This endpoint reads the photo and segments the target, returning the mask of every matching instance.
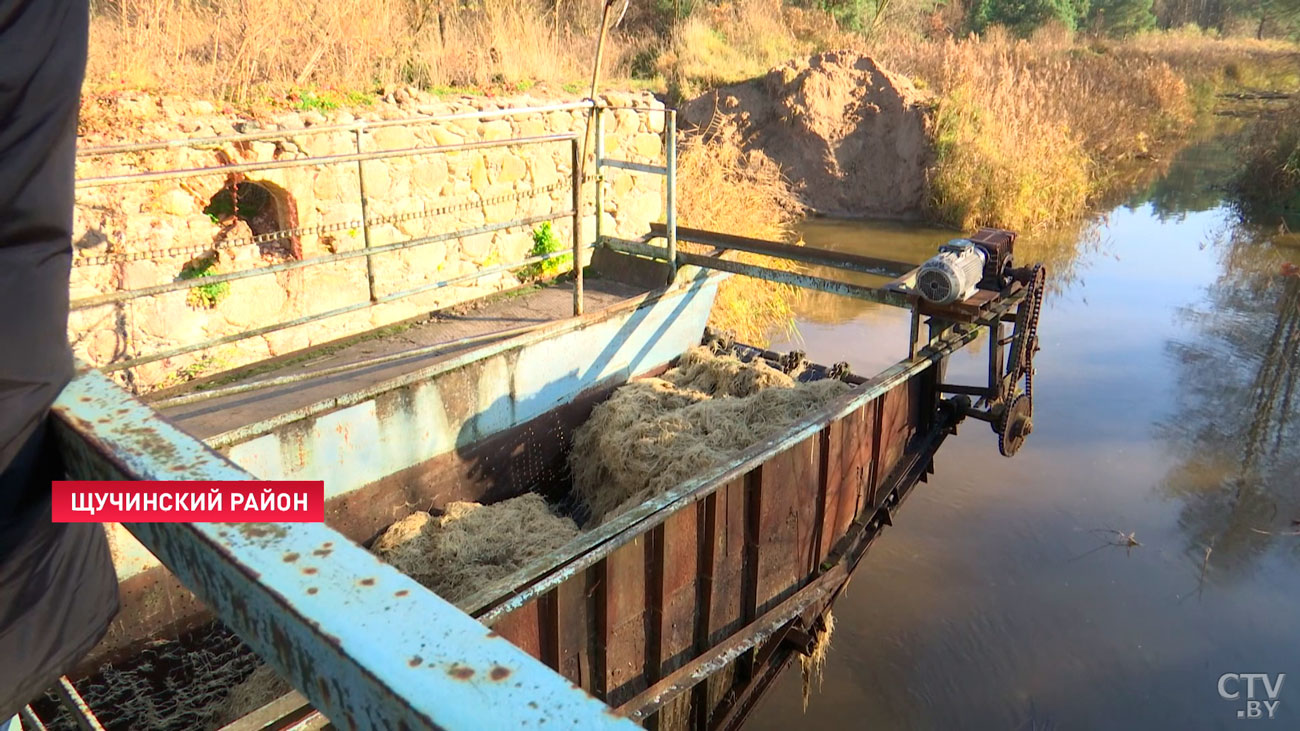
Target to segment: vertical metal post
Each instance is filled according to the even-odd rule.
[[[676,193],[677,176],[676,165],[676,109],[665,109],[665,116],[667,186],[666,195],[666,229],[668,269],[668,286],[675,281],[677,270],[677,238]]]
[[[572,196],[573,216],[572,235],[574,286],[573,308],[575,317],[583,313],[582,236],[581,232],[582,214],[582,171],[581,148],[577,139],[571,141],[572,171]],[[598,210],[596,219],[600,219]]]
[[[1003,335],[1003,324],[1000,319],[989,325],[988,383],[990,396],[990,400],[994,400],[1001,394],[1003,374],[1002,346],[1001,342]]]
[[[61,676],[53,688],[65,709],[69,711],[78,727],[84,731],[106,731],[81,696],[66,676]]]
[[[362,229],[364,248],[371,249],[371,242],[369,228],[368,203],[364,180],[364,161],[358,160],[357,169],[362,221]],[[368,253],[365,258],[369,297],[371,302],[377,301],[372,255]],[[355,150],[359,155],[362,151],[362,144],[361,139],[362,129],[357,127],[354,131]]]
[[[598,105],[593,109],[595,134],[594,180],[594,197],[596,213],[594,225],[594,241],[596,246],[602,245],[603,229],[604,199],[603,188],[603,171],[602,164],[605,153],[604,148],[604,129],[603,108]]]
[[[20,713],[26,728],[30,731],[47,731],[45,726],[36,715],[30,705],[22,707]]]
[[[909,360],[915,357],[918,349],[917,344],[920,337],[920,324],[921,316],[918,305],[914,304],[910,311],[910,327],[908,356]]]

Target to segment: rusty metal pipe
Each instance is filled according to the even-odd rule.
[[[470,281],[494,274],[515,269],[528,263],[565,255],[558,251],[523,261],[480,270],[466,275],[384,295],[375,299],[233,334],[210,339],[194,344],[174,348],[106,365],[99,369],[105,372],[110,372],[134,366],[270,333],[327,318],[358,311],[381,304]]]
[[[199,168],[105,176],[79,179],[76,183],[77,190],[113,185],[184,179],[195,177],[265,170],[283,169],[446,153],[497,147],[518,146],[568,141],[577,137],[572,133],[566,133],[500,140],[483,141],[426,147],[404,148],[366,153],[353,153],[261,162],[250,162]]]
[[[312,136],[322,134],[369,130],[397,126],[413,126],[465,119],[484,119],[505,118],[519,115],[563,111],[590,108],[592,104],[589,99],[561,104],[468,112],[387,120],[364,121],[345,124],[327,125],[300,128],[268,130],[200,138],[181,138],[152,142],[123,144],[84,148],[77,150],[77,157],[87,157],[166,149],[175,149],[288,137]],[[627,107],[638,112],[641,108]]]

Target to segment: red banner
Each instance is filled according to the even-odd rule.
[[[54,522],[321,522],[324,518],[324,487],[321,481],[54,481],[52,485],[52,518]]]

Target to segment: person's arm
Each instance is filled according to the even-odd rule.
[[[0,212],[0,719],[7,719],[67,671],[102,638],[117,607],[117,583],[103,529],[97,524],[52,524],[50,516],[50,480],[59,476],[58,460],[47,434],[47,410],[73,374],[67,331],[76,134],[80,92],[86,61],[89,10],[86,0],[0,0]]]

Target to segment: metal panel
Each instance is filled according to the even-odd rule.
[[[882,276],[893,276],[916,269],[916,265],[845,252],[835,251],[806,246],[799,246],[738,235],[678,226],[677,233],[679,240],[702,244],[719,248],[748,252],[838,269]],[[665,223],[650,223],[652,233],[661,236],[667,235]]]
[[[324,525],[318,524],[135,524],[127,527],[265,659],[341,728],[378,729],[453,729],[566,727],[635,729],[634,724],[609,714],[609,709],[463,613]],[[66,388],[55,409],[59,437],[71,477],[89,479],[165,479],[248,480],[250,475],[161,418],[96,371],[80,375]]]
[[[663,175],[668,175],[668,168],[665,166],[653,165],[613,159],[605,158],[601,160],[601,166],[611,167],[650,174]]]
[[[864,300],[904,307],[911,307],[911,296],[881,288],[874,288],[797,273],[758,266],[712,256],[706,256],[677,250],[675,257],[677,264],[688,264],[710,269],[738,274]],[[666,248],[643,243],[605,236],[604,243],[614,250],[629,254],[670,261]]]
[[[275,431],[232,445],[229,457],[262,479],[327,479],[328,498],[347,494],[375,481],[544,414],[611,377],[625,378],[666,362],[697,342],[716,291],[716,280],[670,292],[657,299],[623,311],[592,314],[587,321],[567,322],[561,327],[542,329],[487,349],[479,349],[419,372],[415,382],[405,376],[356,404],[344,405],[338,399],[305,409],[296,424],[281,416],[265,425],[244,426],[239,432]],[[467,385],[446,379],[476,362],[492,366]],[[457,414],[452,407],[468,399],[469,414]],[[507,355],[518,358],[510,367],[504,365]],[[229,438],[218,436],[215,443],[229,443]]]

